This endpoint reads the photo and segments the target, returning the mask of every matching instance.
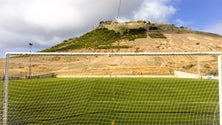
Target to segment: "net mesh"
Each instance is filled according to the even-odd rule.
[[[217,75],[218,75],[217,55],[151,55],[147,56],[141,55],[132,56],[126,55],[117,56],[113,55],[100,55],[96,54],[92,55],[27,55],[12,55],[9,57],[8,108],[8,116],[7,121],[9,125],[22,124],[77,124],[109,124],[113,125],[118,124],[125,124],[129,125],[142,124],[198,124],[219,124],[219,92]],[[0,90],[3,91],[3,85]]]
[[[2,116],[3,112],[3,106],[4,92],[3,93],[4,89],[3,90],[4,81],[3,83],[4,77],[3,79],[4,75],[3,76],[4,72],[4,64],[3,66],[4,62],[4,59],[0,59],[0,124],[3,124],[3,114]]]

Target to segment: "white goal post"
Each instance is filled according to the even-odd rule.
[[[220,55],[218,57],[218,73],[219,87],[219,103],[220,117],[220,125],[222,125],[222,56],[221,58],[222,54],[221,52]]]
[[[32,57],[37,56],[90,56],[106,56],[110,57],[115,56],[115,57],[120,56],[139,56],[137,57],[144,56],[195,56],[212,55],[217,57],[218,79],[219,97],[219,121],[220,125],[222,125],[222,52],[149,52],[129,53],[118,53],[120,52],[114,53],[110,53],[106,52],[102,53],[86,52],[7,52],[5,55],[5,60],[6,58],[5,64],[4,83],[4,93],[3,112],[3,125],[8,125],[8,120],[9,116],[8,116],[9,97],[9,89],[10,73],[9,68],[10,70],[10,63],[9,63],[12,58],[20,57],[24,56],[29,58],[30,55],[30,65],[29,70],[28,68],[30,74],[25,74],[28,75],[27,79],[29,79],[32,77],[31,70]],[[128,75],[123,75],[123,77],[133,77],[135,75],[130,75],[126,74]],[[138,75],[138,77],[148,77],[151,75]],[[199,66],[198,60],[197,60],[195,65],[198,65],[195,67],[199,67],[198,64]],[[197,72],[198,78],[203,77]],[[114,74],[113,76],[118,77],[122,77]],[[114,122],[114,121],[115,120],[111,121]],[[196,69],[199,70],[201,69]],[[110,76],[112,75],[107,75]],[[102,102],[105,103],[107,102]]]

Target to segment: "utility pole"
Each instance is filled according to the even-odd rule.
[[[31,79],[32,72],[31,74],[32,71],[31,70],[32,65],[31,62],[31,57],[32,47],[33,45],[30,41],[29,45],[30,49],[30,53],[29,64],[29,77],[27,78]]]
[[[121,8],[122,0],[120,0],[119,3],[118,9],[117,12],[116,21],[118,21],[120,13]]]

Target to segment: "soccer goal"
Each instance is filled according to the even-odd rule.
[[[4,102],[0,105],[2,116],[2,121],[3,125],[32,124],[48,124],[59,125],[63,124],[86,125],[102,124],[111,125],[157,125],[175,124],[184,125],[206,125],[210,124],[217,125],[222,124],[222,109],[220,108],[222,103],[222,93],[221,52],[176,52],[154,53],[38,53],[21,53],[12,52],[6,54],[5,72],[4,85],[0,86],[4,93],[0,97],[4,97]]]

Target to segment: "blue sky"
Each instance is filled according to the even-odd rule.
[[[204,30],[208,30],[209,26],[214,26],[220,23],[222,23],[222,17],[220,13],[220,11],[222,8],[222,1],[220,0],[182,0],[175,6],[177,10],[177,11],[172,17],[170,21],[173,22],[178,23],[174,21],[177,19],[183,20],[185,25],[193,29],[201,30],[206,31]],[[222,32],[217,32],[220,34],[222,34]],[[212,32],[216,32],[214,31],[209,31]]]
[[[29,51],[28,43],[33,42],[33,51],[41,50],[57,44],[68,38],[78,36],[97,26],[101,20],[114,20],[117,15],[117,12],[120,0],[0,0],[0,57],[3,57],[6,51]],[[220,14],[222,7],[222,0],[121,0],[122,3],[119,16],[119,21],[144,20],[159,23],[171,23],[180,26],[184,26],[191,29],[222,34],[222,14]]]

